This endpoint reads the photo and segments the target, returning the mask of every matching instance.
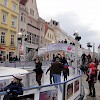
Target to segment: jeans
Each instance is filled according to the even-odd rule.
[[[53,74],[54,79],[54,83],[57,83],[61,82],[61,76],[58,74]],[[62,86],[60,85],[59,85],[61,93],[62,91]],[[55,85],[56,88],[58,88],[58,85]]]
[[[93,82],[88,82],[90,95],[96,96],[95,95],[95,87]]]

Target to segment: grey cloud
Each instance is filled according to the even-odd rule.
[[[99,33],[94,31],[89,30],[91,29],[91,25],[87,24],[88,25],[84,25],[81,23],[81,19],[80,18],[76,13],[72,12],[67,12],[59,15],[57,15],[52,17],[52,19],[53,19],[60,22],[60,25],[63,30],[67,32],[67,34],[73,36],[73,33],[75,30],[76,32],[77,30],[82,38],[80,43],[84,46],[83,47],[87,48],[86,47],[86,43],[89,42],[93,43],[93,41],[96,45],[96,47],[97,47],[99,43],[99,38],[98,41],[96,35],[100,34]]]

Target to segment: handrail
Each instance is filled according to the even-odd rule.
[[[19,75],[27,75],[33,73],[34,73],[34,71],[32,72],[21,74]],[[12,76],[14,75],[6,75],[4,76],[0,76],[0,78],[3,77],[7,77]]]
[[[35,89],[38,88],[36,89],[46,87],[53,86],[61,84],[67,83],[75,79],[80,77],[81,76],[83,75],[79,75],[75,77],[66,81],[57,83],[47,85],[37,86],[33,86],[28,88],[24,88],[24,91],[27,90]]]
[[[33,71],[28,73],[22,74],[20,75],[27,75],[35,72]],[[7,75],[3,76],[0,76],[1,77],[5,77],[14,76],[12,75]],[[72,66],[71,66],[69,67],[76,68]]]
[[[53,86],[62,84],[67,83],[73,80],[82,76],[81,70],[78,71],[80,71],[80,75],[78,75],[75,77],[66,81],[57,83],[47,85],[37,86],[33,86],[26,88],[23,89],[23,91],[34,89],[40,89],[40,88]],[[6,93],[6,91],[2,91],[4,92],[0,92],[0,95],[5,95]]]

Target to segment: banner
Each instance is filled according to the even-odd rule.
[[[79,89],[79,80],[76,80],[74,83],[74,93],[78,91]]]
[[[41,48],[39,48],[38,53],[38,55],[42,55],[46,53],[56,51],[61,51],[59,50],[72,53],[75,53],[75,46],[69,45],[71,44],[58,43],[57,44],[55,43],[51,44],[47,45],[49,46],[45,46]],[[82,49],[78,49],[78,54],[80,57],[82,53]]]
[[[68,84],[67,89],[67,95],[66,99],[69,99],[72,95],[73,97],[73,83],[69,83],[71,84]]]
[[[57,90],[50,90],[48,91],[40,92],[40,99],[38,100],[57,100],[57,94],[58,96]]]

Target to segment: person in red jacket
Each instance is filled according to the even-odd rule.
[[[94,86],[96,82],[96,79],[97,69],[96,69],[94,61],[91,61],[91,62],[88,67],[89,67],[88,70],[87,74],[88,78],[87,79],[89,87],[89,93],[90,91],[89,96],[95,97],[95,86]]]

